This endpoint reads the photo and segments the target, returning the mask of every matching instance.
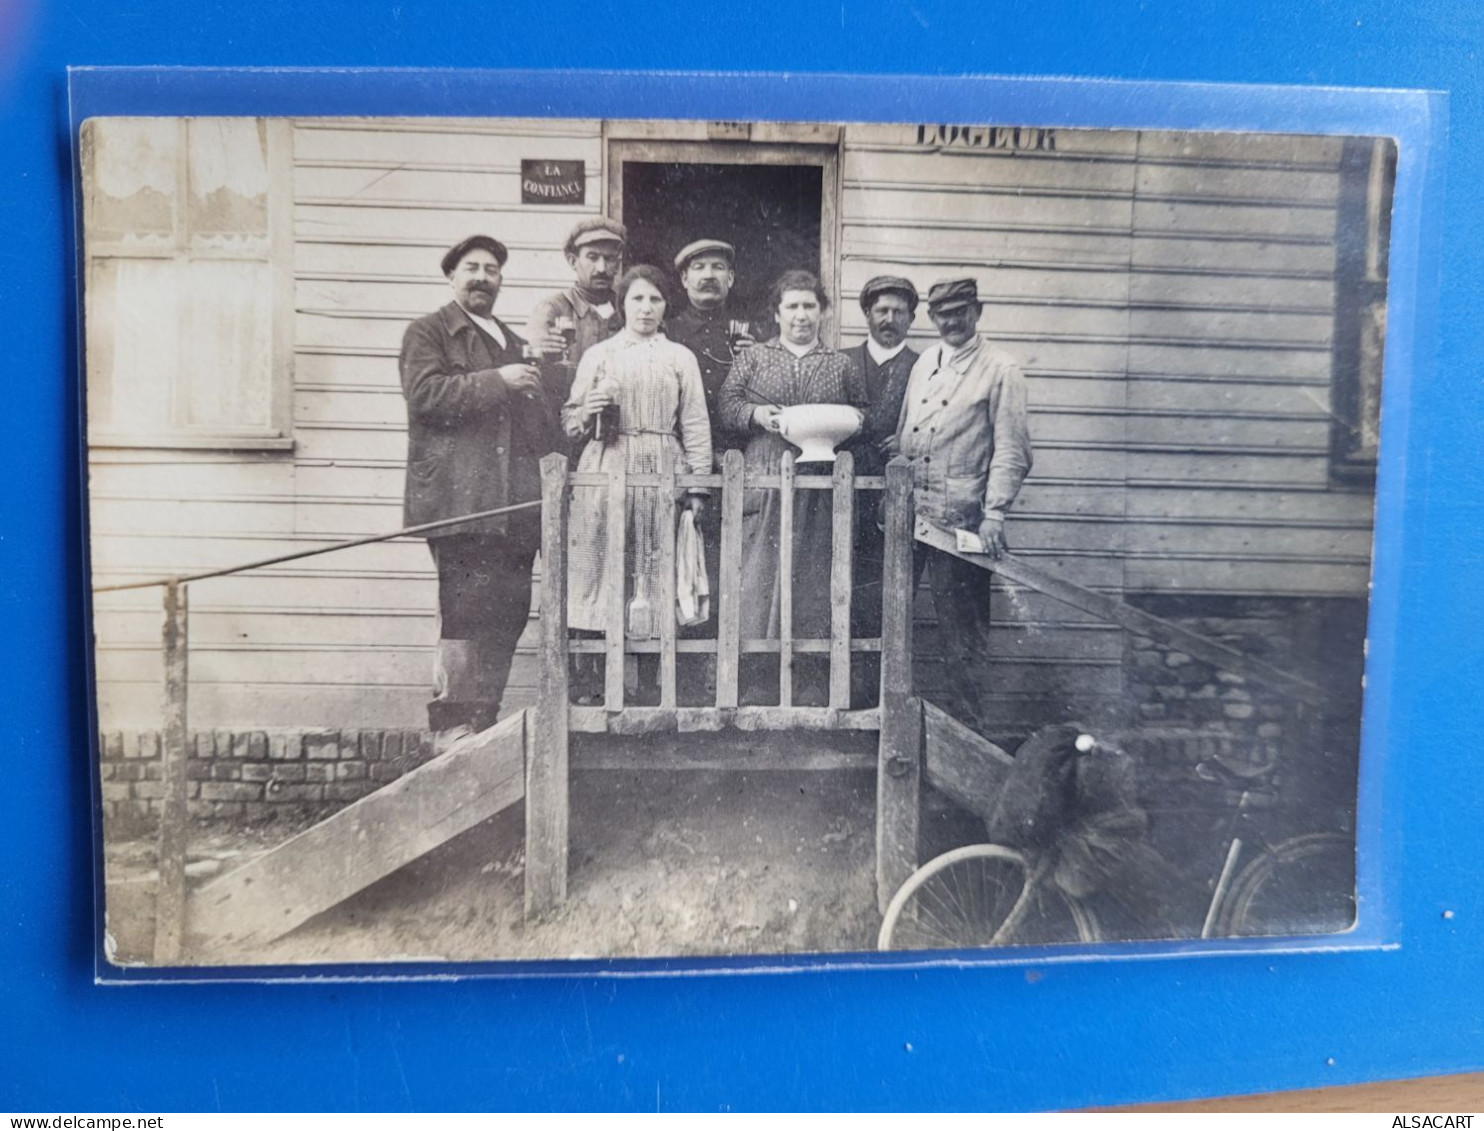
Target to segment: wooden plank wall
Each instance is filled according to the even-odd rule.
[[[1369,562],[1371,495],[1329,490],[1327,458],[1338,139],[1057,130],[1050,149],[1040,131],[1027,131],[1031,149],[924,144],[916,126],[850,126],[845,147],[841,291],[843,344],[865,336],[858,290],[875,273],[906,273],[922,290],[945,275],[975,275],[986,303],[981,331],[1020,363],[1029,380],[1035,465],[1007,531],[1014,550],[1079,582],[1112,593],[1153,592],[1331,596],[1364,594]],[[1049,719],[1116,717],[1121,706],[1123,634],[1037,594],[1001,590],[994,601],[996,685],[987,694],[1008,735]],[[931,633],[923,633],[918,664],[935,687]],[[924,308],[911,338],[919,351],[934,341]]]
[[[841,344],[864,336],[857,291],[871,274],[906,273],[923,289],[942,274],[976,274],[988,301],[983,328],[1030,376],[1036,464],[1009,529],[1015,549],[1083,584],[1114,591],[1362,596],[1367,574],[1372,496],[1328,489],[1327,438],[1338,140],[1057,131],[1054,152],[922,147],[915,126],[848,126],[843,158]],[[497,313],[519,328],[538,296],[568,281],[560,247],[568,227],[603,200],[601,127],[595,122],[305,120],[294,126],[295,344],[294,453],[97,451],[91,460],[92,528],[99,581],[214,566],[390,528],[400,524],[406,424],[395,359],[406,322],[448,300],[436,261],[450,242],[477,230],[499,235],[512,249]],[[429,689],[436,588],[425,547],[416,542],[369,547],[192,587],[192,725],[417,726]],[[990,693],[1010,727],[1045,717],[1112,711],[1121,693],[1122,634],[1028,592],[998,592],[995,601],[998,684]],[[158,591],[100,596],[96,616],[101,717],[109,727],[157,726],[160,679]],[[578,158],[588,163],[588,207],[519,206],[520,157]],[[526,647],[512,676],[512,705],[528,704],[535,679]],[[924,310],[913,332],[916,349],[933,337]]]
[[[92,453],[91,510],[97,580],[119,580],[226,564],[399,527],[406,452],[406,417],[396,359],[405,325],[452,298],[437,265],[448,245],[475,231],[494,233],[511,249],[496,313],[520,331],[538,297],[571,281],[560,247],[575,220],[599,212],[603,155],[597,121],[300,120],[294,128],[295,446],[293,455],[105,450]],[[424,724],[436,636],[436,582],[424,543],[414,541],[353,549],[256,574],[199,582],[191,591],[191,714],[193,726],[416,726]],[[109,727],[156,726],[161,678],[158,590],[99,596],[96,617],[100,719]],[[589,206],[521,207],[518,174],[522,156],[585,160]],[[533,632],[529,632],[512,675],[510,703],[518,708],[534,702]]]
[[[1369,573],[1373,495],[1330,487],[1329,447],[1336,218],[1342,140],[1243,135],[1143,133],[1140,137],[1130,277],[1126,586],[1138,591],[1364,596]]]
[[[1007,533],[1013,548],[1083,584],[1118,594],[1123,591],[1126,414],[1132,205],[1137,137],[1128,133],[1057,134],[1058,152],[1042,153],[946,146],[936,150],[918,144],[916,126],[852,126],[845,153],[841,290],[842,340],[849,345],[866,334],[857,298],[862,285],[876,273],[906,273],[923,293],[940,276],[976,276],[985,308],[980,332],[1019,362],[1030,380],[1035,468],[1015,507]],[[989,712],[1010,734],[1069,712],[1091,720],[1114,714],[1122,700],[1122,632],[1037,594],[1000,587],[993,600],[992,660],[995,683],[984,693]],[[930,603],[920,601],[917,664],[924,694],[932,696],[942,682]],[[909,340],[920,353],[936,340],[924,305]]]

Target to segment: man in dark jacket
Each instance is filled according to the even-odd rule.
[[[863,428],[851,445],[857,475],[883,475],[889,456],[884,448],[895,435],[909,376],[919,355],[905,344],[920,298],[910,279],[893,276],[879,276],[867,281],[859,296],[860,305],[867,318],[869,338],[861,344],[844,351],[861,377],[867,403]],[[853,565],[852,634],[861,637],[880,637],[884,538],[878,525],[880,494],[862,496],[874,502],[858,507]],[[852,668],[852,699],[857,706],[873,705],[879,688],[879,660],[876,653],[859,653]]]
[[[493,314],[508,253],[502,242],[476,234],[448,250],[441,262],[455,301],[411,323],[404,336],[400,359],[401,383],[408,407],[409,445],[404,514],[406,525],[417,525],[540,499],[539,458],[563,445],[556,399],[543,384],[538,368],[524,359],[524,342]],[[435,698],[429,705],[429,723],[442,745],[495,723],[517,642],[530,617],[532,563],[540,542],[539,507],[433,531],[426,536],[438,572],[440,635],[435,673]]]
[[[718,461],[728,448],[739,447],[741,438],[723,429],[718,408],[718,395],[740,351],[755,345],[750,326],[729,299],[736,281],[734,247],[730,243],[709,237],[689,243],[674,256],[674,266],[687,296],[684,305],[678,302],[666,311],[665,334],[697,356],[710,424],[713,450]],[[699,663],[680,660],[680,694],[684,703],[715,703],[715,656],[708,656]],[[706,509],[700,527],[711,594],[720,593],[719,562],[721,514],[720,507]],[[715,621],[681,629],[682,639],[716,638]]]
[[[686,293],[686,302],[667,311],[665,334],[690,350],[697,356],[712,430],[713,450],[719,457],[728,448],[739,446],[739,438],[725,432],[720,426],[717,399],[738,352],[755,344],[751,326],[729,300],[736,280],[734,246],[718,239],[699,239],[683,247],[673,261]]]
[[[864,426],[854,444],[857,474],[883,475],[886,461],[881,445],[895,434],[909,376],[918,356],[906,343],[919,301],[918,293],[909,279],[892,276],[879,276],[867,281],[860,294],[860,305],[867,319],[869,337],[862,343],[845,351],[863,380],[868,404]]]

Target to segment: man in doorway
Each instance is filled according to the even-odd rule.
[[[857,475],[884,475],[887,453],[894,441],[909,376],[919,355],[907,346],[907,337],[920,299],[913,282],[903,277],[882,275],[868,280],[859,296],[860,306],[867,319],[868,337],[863,343],[844,351],[861,377],[866,397],[865,420],[861,431],[851,444]],[[883,545],[879,508],[881,497],[866,495],[858,506],[853,559],[852,635],[865,638],[881,636]],[[879,686],[879,656],[873,652],[855,655],[852,666],[852,704],[860,708],[876,703]]]
[[[750,325],[735,309],[729,299],[736,280],[734,246],[718,239],[701,239],[684,246],[673,260],[687,297],[686,308],[672,312],[666,320],[666,335],[692,351],[699,361],[708,413],[712,422],[713,449],[718,455],[727,448],[738,446],[734,439],[730,444],[720,429],[717,396],[731,369],[737,352],[755,344]]]
[[[676,255],[673,262],[686,294],[687,304],[666,318],[665,333],[674,341],[688,348],[698,359],[711,429],[713,450],[718,461],[728,448],[741,447],[740,440],[722,429],[717,397],[739,351],[755,344],[748,325],[739,315],[729,299],[736,280],[734,246],[724,241],[708,238],[688,243]],[[700,664],[682,662],[680,692],[685,703],[714,703],[716,657],[707,655]],[[718,505],[703,512],[700,527],[710,592],[719,596],[719,550],[722,510]],[[681,630],[682,639],[715,638],[717,630],[714,618],[711,623],[690,626]],[[719,613],[719,600],[713,598],[712,610]]]
[[[540,499],[539,459],[565,443],[558,419],[561,400],[543,385],[537,368],[523,359],[523,340],[493,314],[508,253],[503,243],[487,235],[472,235],[450,249],[440,261],[454,301],[412,323],[405,332],[400,357],[401,382],[408,409],[408,459],[403,520],[409,527]],[[540,543],[539,507],[428,532],[426,538],[437,570],[440,636],[435,664],[435,697],[428,707],[429,724],[441,749],[460,737],[495,724],[518,640],[528,622],[531,603],[531,568]]]
[[[978,534],[987,555],[998,560],[1008,549],[1004,533],[1006,517],[1032,464],[1025,380],[1013,359],[984,340],[976,330],[983,310],[974,278],[952,278],[935,283],[928,292],[928,313],[941,339],[922,354],[911,370],[894,446],[912,467],[917,515],[951,529],[966,529]],[[983,732],[987,720],[980,700],[989,681],[990,571],[919,542],[913,569],[917,581],[926,571],[934,601],[952,708],[963,722]]]
[[[567,263],[576,276],[573,286],[546,296],[535,305],[527,325],[527,335],[538,344],[544,359],[558,352],[555,339],[565,338],[561,359],[547,368],[560,375],[561,388],[557,391],[564,402],[575,376],[577,364],[586,350],[616,333],[622,326],[621,312],[614,307],[614,286],[624,267],[627,231],[623,224],[604,218],[589,218],[576,223],[563,247]]]

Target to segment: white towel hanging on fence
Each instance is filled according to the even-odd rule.
[[[710,592],[706,569],[703,543],[692,512],[686,509],[681,515],[676,541],[676,573],[677,621],[680,626],[689,626],[708,622],[710,613]]]

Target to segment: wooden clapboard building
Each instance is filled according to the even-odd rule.
[[[399,527],[407,439],[396,357],[406,323],[450,299],[437,265],[443,249],[473,231],[498,235],[511,249],[497,314],[519,328],[539,296],[570,282],[561,244],[574,221],[605,212],[630,225],[634,260],[667,263],[681,244],[705,235],[739,246],[739,300],[756,304],[779,269],[816,266],[837,301],[826,333],[844,347],[864,337],[858,290],[876,273],[908,274],[923,292],[939,276],[974,274],[987,301],[981,331],[1020,362],[1029,378],[1036,463],[1007,530],[1014,550],[1079,582],[1217,631],[1270,621],[1311,652],[1277,657],[1300,669],[1316,661],[1315,632],[1337,608],[1362,618],[1368,577],[1392,146],[1368,139],[937,126],[462,120],[95,120],[84,126],[91,541],[95,584],[219,566]],[[191,586],[190,710],[193,728],[422,726],[435,637],[435,583],[425,546],[411,541],[369,546]],[[1008,737],[1041,720],[1136,713],[1165,718],[1155,684],[1143,689],[1126,634],[1030,591],[998,594],[993,699]],[[105,728],[158,726],[160,591],[99,595],[94,604],[100,722]],[[931,609],[922,609],[922,679],[933,684]],[[534,684],[528,653],[514,671],[513,702]],[[925,348],[933,330],[921,309],[911,344]]]

